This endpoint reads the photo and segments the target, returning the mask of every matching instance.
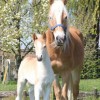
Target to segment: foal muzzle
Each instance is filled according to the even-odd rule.
[[[39,58],[38,56],[37,59],[38,61],[42,61],[43,59],[42,54]]]

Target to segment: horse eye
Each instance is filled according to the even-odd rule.
[[[34,46],[33,51],[35,53],[36,53],[35,48]]]
[[[44,45],[44,48],[46,48],[46,45]]]
[[[54,18],[50,17],[48,18],[51,20]]]
[[[35,46],[33,46],[33,49],[35,49]]]

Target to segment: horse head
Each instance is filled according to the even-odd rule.
[[[65,0],[50,0],[50,4],[49,19],[49,23],[50,29],[53,33],[55,42],[57,45],[58,46],[63,46],[63,45],[66,40],[66,34],[68,26],[68,24],[67,19],[68,21],[67,17],[68,19],[68,15],[65,5],[67,1]]]
[[[45,41],[46,37],[44,33],[43,35],[37,34],[37,36],[34,32],[33,36],[34,46],[34,48],[36,55],[38,61],[43,61],[41,60],[45,59],[46,51],[46,42]]]

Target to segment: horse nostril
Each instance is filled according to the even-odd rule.
[[[56,40],[58,40],[58,36],[57,35]]]
[[[56,38],[56,39],[58,43],[61,43],[61,39],[58,35]]]
[[[66,36],[64,36],[64,42],[66,40]]]

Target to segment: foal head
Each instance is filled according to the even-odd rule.
[[[53,31],[55,41],[58,46],[62,46],[64,43],[66,39],[66,34],[68,25],[67,22],[68,15],[67,12],[65,5],[67,1],[68,0],[50,0],[50,5],[49,18],[49,22],[50,30]]]
[[[37,34],[39,35],[33,34],[34,47],[36,55],[38,61],[43,61],[41,60],[45,59],[46,51],[47,53],[46,47],[46,42],[45,41],[46,37],[44,33],[43,35]]]

